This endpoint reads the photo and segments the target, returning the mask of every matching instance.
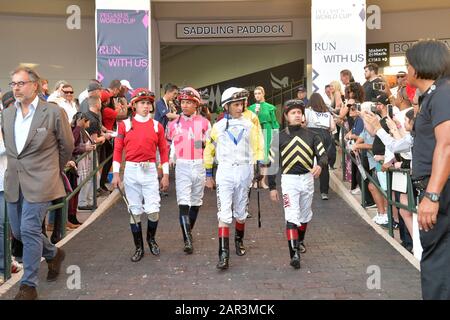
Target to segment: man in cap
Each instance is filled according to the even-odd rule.
[[[124,79],[120,81],[122,88],[125,89],[123,93],[125,96],[128,92],[132,92],[134,90],[131,85],[129,81]]]
[[[102,88],[101,84],[97,82],[95,82],[91,80],[92,81],[88,86],[86,90],[82,92],[79,97],[80,107],[80,111],[84,113],[87,113],[89,109],[89,106],[87,98],[95,96],[100,97]],[[83,99],[81,101],[80,97],[81,98]]]
[[[305,87],[303,86],[299,86],[297,90],[297,99],[302,101],[306,107],[309,101],[307,97],[307,91]]]
[[[147,232],[147,239],[152,255],[160,255],[160,249],[155,240],[155,236],[159,219],[160,203],[159,188],[166,192],[169,185],[168,149],[162,125],[150,117],[154,110],[154,93],[144,88],[138,88],[133,92],[131,102],[135,109],[136,115],[120,122],[118,126],[118,134],[115,140],[113,162],[113,177],[112,186],[116,189],[121,181],[119,173],[122,159],[122,151],[125,150],[125,167],[123,181],[129,204],[129,211],[131,211],[130,222],[131,229],[136,249],[130,261],[136,262],[140,261],[144,254],[144,246],[140,216],[145,213],[148,217]],[[163,169],[163,177],[159,186],[156,164],[156,154],[158,148]]]
[[[202,204],[205,182],[205,170],[203,160],[203,149],[211,127],[209,121],[198,113],[197,111],[201,103],[201,98],[198,92],[191,87],[186,87],[179,92],[178,99],[181,104],[182,112],[177,119],[169,123],[167,134],[168,139],[171,144],[171,149],[170,156],[171,164],[175,164],[176,188],[177,201],[179,208],[179,219],[184,241],[184,252],[190,255],[193,251],[192,237],[191,232],[195,224],[199,210]]]
[[[394,158],[394,154],[386,150],[385,146],[381,139],[376,135],[372,146],[372,151],[375,161],[377,161],[377,165],[375,169],[377,178],[380,185],[384,190],[387,190],[386,179],[386,173],[382,171],[382,166],[381,162],[388,163]],[[387,124],[387,120],[388,116],[393,117],[393,107],[390,105],[388,96],[384,93],[380,93],[372,102],[376,105],[375,113],[381,117],[380,123],[382,127],[386,132],[390,133],[390,130]],[[386,212],[387,208],[387,204],[386,200],[375,186],[371,183],[369,183],[368,188],[377,206],[377,213],[373,219],[374,222],[380,225],[387,226],[388,222],[388,216]],[[391,114],[389,114],[391,109]]]
[[[290,265],[296,269],[300,268],[300,253],[306,252],[306,248],[304,244],[304,240],[308,223],[311,221],[313,213],[311,209],[314,191],[314,178],[318,178],[323,168],[328,165],[327,154],[319,134],[302,127],[303,118],[305,107],[302,100],[288,100],[284,106],[284,116],[288,126],[280,132],[279,143],[279,150],[274,150],[274,154],[279,154],[280,159],[281,181],[284,209],[285,207],[286,232],[291,260]],[[278,191],[276,189],[276,176],[272,174],[269,178],[270,198],[275,202],[279,201]],[[315,165],[314,158],[317,158],[317,165]]]
[[[225,90],[222,95],[221,104],[225,111],[225,115],[223,119],[214,124],[207,142],[204,155],[207,179],[206,184],[208,188],[213,189],[215,183],[212,174],[214,155],[218,163],[216,177],[217,185],[216,190],[217,194],[219,235],[219,261],[217,265],[218,269],[227,269],[229,265],[229,229],[234,217],[236,221],[235,242],[236,254],[241,257],[246,253],[243,240],[247,215],[246,207],[248,202],[248,192],[252,182],[254,171],[253,166],[264,159],[263,140],[261,128],[243,116],[249,93],[245,90],[238,88],[232,87]]]

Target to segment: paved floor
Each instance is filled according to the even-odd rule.
[[[73,271],[69,266],[78,266],[81,274],[81,289],[69,289],[67,284],[74,284],[72,274],[63,273],[55,283],[47,283],[45,279],[47,268],[44,262],[40,271],[39,299],[277,299],[420,299],[420,273],[372,229],[341,199],[331,192],[329,201],[321,201],[317,192],[313,203],[314,215],[306,237],[308,252],[302,256],[302,269],[296,270],[289,266],[289,255],[285,236],[283,211],[281,205],[270,203],[268,191],[261,191],[262,228],[258,230],[256,214],[256,191],[252,196],[250,207],[255,217],[248,220],[245,241],[248,251],[247,255],[239,257],[232,252],[230,260],[230,270],[220,272],[215,268],[218,250],[215,193],[206,190],[204,202],[194,231],[195,251],[193,255],[185,255],[182,250],[182,237],[178,221],[178,213],[172,183],[169,197],[163,198],[161,217],[157,237],[161,250],[161,257],[155,257],[148,253],[139,263],[132,263],[129,258],[134,251],[125,205],[121,202],[63,247],[67,254],[63,267]],[[12,298],[18,289],[16,284],[4,298]],[[377,270],[380,276],[379,290],[377,287]]]

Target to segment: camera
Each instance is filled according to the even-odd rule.
[[[361,103],[357,103],[355,104],[356,110],[360,112],[361,110]]]
[[[374,82],[373,85],[373,90],[380,91],[385,91],[386,87],[386,84],[383,82]]]

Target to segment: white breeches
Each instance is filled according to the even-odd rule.
[[[283,197],[283,202],[285,213],[285,220],[299,226],[302,224],[310,222],[313,214],[311,207],[314,193],[314,179],[311,173],[300,175],[281,175],[281,186]]]
[[[176,192],[178,205],[197,206],[201,206],[204,193],[204,189],[206,180],[206,173],[202,159],[198,160],[189,160],[177,159],[175,171],[176,181]]]
[[[159,182],[155,163],[136,163],[127,161],[126,164],[124,174],[124,185],[126,194],[129,204],[129,208],[133,215],[139,215],[143,213],[154,213],[159,212],[160,204]]]
[[[233,217],[240,221],[245,221],[248,215],[246,208],[248,201],[248,194],[253,178],[253,166],[248,164],[231,166],[222,166],[219,164],[216,176],[216,185],[218,214],[218,220],[231,225]]]

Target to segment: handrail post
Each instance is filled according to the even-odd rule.
[[[416,211],[416,206],[414,197],[414,193],[411,176],[408,172],[407,174],[408,182],[407,188],[408,196],[408,210],[412,213]]]
[[[60,219],[61,221],[61,239],[63,239],[66,235],[66,228],[68,217],[68,204],[67,197],[64,197],[63,204],[63,206],[61,210],[61,215]]]
[[[92,178],[93,188],[93,206],[95,210],[97,207],[97,174],[94,174]],[[97,168],[97,154],[96,150],[94,150],[92,151],[93,155],[93,171],[94,173]]]
[[[6,200],[3,205],[4,205],[4,216],[5,214],[4,223],[4,227],[3,231],[4,231],[3,235],[4,239],[4,276],[5,281],[11,278],[11,261],[12,263],[11,256],[11,234],[9,222],[8,218]]]
[[[393,227],[392,205],[392,187],[391,180],[392,182],[391,175],[392,173],[389,171],[386,172],[387,193],[387,203],[388,201],[387,207],[388,221],[389,235],[394,238]]]
[[[361,204],[363,208],[366,208],[366,181],[361,174]]]

